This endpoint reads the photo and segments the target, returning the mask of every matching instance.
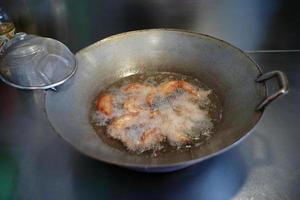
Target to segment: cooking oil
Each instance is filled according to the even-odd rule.
[[[108,136],[106,127],[101,125],[100,127],[98,121],[94,117],[97,110],[95,106],[95,102],[97,101],[98,97],[106,93],[110,93],[114,94],[118,89],[127,84],[132,83],[141,83],[150,85],[157,86],[164,82],[174,80],[183,80],[199,88],[206,90],[212,90],[211,94],[209,95],[209,99],[211,103],[208,105],[203,105],[206,107],[208,106],[208,113],[214,126],[219,123],[222,115],[222,110],[220,102],[214,90],[208,87],[197,79],[193,77],[181,74],[168,72],[154,72],[150,73],[145,73],[132,75],[128,77],[123,78],[115,82],[100,92],[97,96],[95,94],[95,99],[92,104],[90,112],[90,120],[93,127],[98,135],[104,142],[113,147],[122,151],[128,151],[124,147],[121,142],[112,138]],[[196,139],[193,142],[183,146],[177,147],[172,146],[165,142],[162,149],[158,151],[157,150],[144,152],[143,154],[159,155],[159,154],[168,152],[173,151],[185,151],[191,148],[196,147],[202,144],[210,138],[214,133],[215,129],[213,127],[209,132],[209,134],[202,134]],[[201,105],[198,106],[201,107]]]
[[[0,51],[1,49],[1,48],[6,42],[14,37],[15,30],[15,26],[14,25],[9,19],[6,13],[1,9],[0,10]]]

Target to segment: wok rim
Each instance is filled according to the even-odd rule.
[[[215,152],[205,156],[190,160],[170,163],[170,164],[153,164],[148,165],[135,163],[114,161],[107,159],[100,158],[94,155],[89,154],[75,145],[71,142],[57,130],[51,122],[47,110],[47,95],[49,91],[45,93],[45,110],[46,116],[51,127],[54,131],[58,135],[68,144],[72,146],[75,150],[86,156],[91,158],[105,163],[127,168],[137,168],[146,170],[148,169],[171,168],[184,168],[203,161],[221,154],[233,148],[239,144],[248,137],[257,125],[261,119],[264,113],[264,109],[257,111],[259,114],[253,126],[246,130],[244,135],[243,135],[231,144]],[[75,59],[77,54],[82,53],[96,46],[100,46],[105,44],[109,42],[119,40],[125,37],[129,37],[132,33],[133,34],[144,32],[160,31],[165,32],[175,32],[185,34],[189,34],[193,36],[198,37],[203,36],[222,43],[238,51],[249,60],[256,68],[258,72],[258,76],[262,74],[262,71],[258,64],[244,51],[228,42],[210,35],[205,34],[183,29],[154,28],[156,29],[146,29],[130,31],[117,34],[107,37],[96,42],[80,50],[75,54]],[[264,88],[265,97],[267,97],[268,91],[265,83],[261,83]]]

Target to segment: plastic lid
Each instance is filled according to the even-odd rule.
[[[17,33],[14,39],[10,40],[5,46],[4,52],[1,56],[0,65],[0,78],[6,83],[12,86],[23,89],[44,89],[53,88],[63,83],[74,75],[77,67],[75,57],[65,45],[58,41],[53,39],[41,37],[33,35],[28,35],[24,33]]]

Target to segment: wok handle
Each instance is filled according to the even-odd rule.
[[[274,100],[283,95],[288,93],[288,81],[286,76],[283,72],[279,71],[275,70],[277,71],[273,71],[265,73],[259,76],[256,80],[258,82],[264,82],[274,77],[276,77],[279,85],[280,87],[280,89],[271,95],[266,98],[263,102],[258,105],[257,110],[262,110]]]

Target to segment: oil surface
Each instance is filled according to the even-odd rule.
[[[198,80],[193,77],[180,74],[176,73],[164,72],[158,72],[156,73],[149,73],[137,74],[126,77],[119,80],[111,85],[109,85],[106,89],[102,90],[92,103],[90,114],[90,120],[92,125],[96,132],[103,141],[109,145],[122,151],[128,151],[124,145],[118,140],[114,139],[107,134],[107,127],[111,122],[100,117],[96,107],[96,102],[101,95],[106,94],[111,94],[116,96],[120,96],[120,88],[131,83],[139,83],[144,84],[151,85],[156,87],[165,82],[169,81],[178,80],[182,80],[204,91],[210,91],[208,97],[208,101],[202,101],[197,104],[199,108],[207,111],[207,116],[209,117],[209,121],[208,126],[199,126],[199,129],[193,130],[195,136],[192,141],[184,145],[171,145],[167,142],[162,143],[159,148],[152,149],[147,151],[142,151],[130,152],[133,153],[139,153],[157,155],[164,152],[171,151],[184,151],[194,147],[202,144],[214,135],[216,125],[220,120],[222,116],[222,111],[221,107],[220,102],[218,98],[213,89],[209,88]],[[115,116],[122,116],[123,113],[114,113]],[[171,118],[172,121],[177,120],[175,119]],[[182,96],[178,90],[178,94]],[[184,98],[182,102],[186,102]],[[115,105],[117,107],[121,105]]]

